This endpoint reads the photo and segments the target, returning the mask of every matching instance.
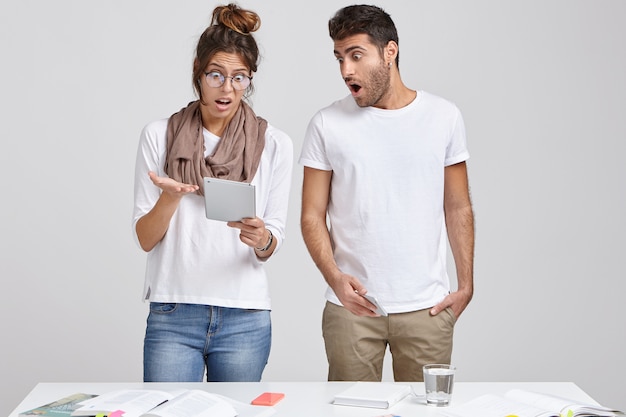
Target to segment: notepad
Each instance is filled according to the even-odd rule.
[[[408,385],[391,383],[371,382],[358,382],[345,390],[335,395],[333,403],[337,405],[353,406],[377,408],[389,408],[403,399],[410,394],[412,388]]]
[[[256,214],[255,186],[251,184],[235,181],[206,177],[205,176],[204,181],[205,210],[207,219],[223,221],[239,221],[245,218],[254,218]]]

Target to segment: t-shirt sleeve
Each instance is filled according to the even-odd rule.
[[[450,140],[447,149],[446,148],[445,166],[453,165],[468,160],[470,155],[468,151],[464,121],[461,113],[455,105],[455,115],[452,126]]]
[[[131,225],[134,239],[138,246],[139,244],[138,238],[136,234],[136,225],[139,219],[151,210],[154,206],[160,195],[161,191],[158,187],[154,185],[148,175],[149,171],[153,171],[159,176],[165,176],[161,159],[163,151],[161,147],[164,137],[167,124],[167,120],[159,120],[151,123],[145,126],[141,133],[136,156],[134,184],[134,205]]]
[[[311,120],[307,128],[303,143],[303,146],[300,154],[299,163],[304,166],[327,171],[332,169],[326,150],[323,134],[322,135],[323,121],[322,115],[319,111]]]
[[[277,242],[275,253],[280,249],[285,238],[285,233],[287,218],[289,198],[289,194],[291,185],[293,162],[293,146],[291,138],[284,132],[273,127],[266,131],[266,137],[273,136],[271,140],[276,143],[276,150],[272,165],[272,172],[267,204],[262,216],[267,228],[271,230]],[[265,262],[274,257],[268,258],[256,258],[260,262]],[[267,138],[266,143],[271,139]]]

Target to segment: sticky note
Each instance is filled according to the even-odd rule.
[[[285,394],[283,393],[278,393],[264,392],[253,400],[252,400],[251,404],[256,405],[272,406],[274,405],[284,398]]]

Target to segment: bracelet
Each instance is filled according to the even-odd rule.
[[[254,248],[260,252],[264,252],[268,250],[272,244],[273,242],[273,235],[271,231],[271,230],[268,229],[269,234],[269,238],[268,242],[264,247],[260,248]]]

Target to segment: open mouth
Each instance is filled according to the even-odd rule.
[[[348,83],[348,86],[352,93],[358,93],[358,92],[361,88],[362,87],[358,84],[354,83]]]
[[[227,105],[231,103],[231,100],[227,99],[219,99],[214,101],[220,105]]]
[[[348,77],[343,80],[353,95],[359,92],[361,88],[361,85],[356,82],[355,82],[352,78]]]

